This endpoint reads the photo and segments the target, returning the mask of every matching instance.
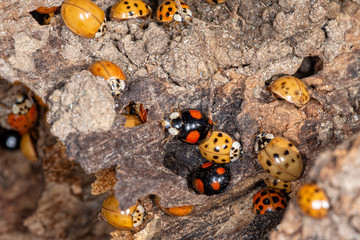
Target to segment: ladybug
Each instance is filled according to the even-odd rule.
[[[102,36],[105,32],[107,27],[105,14],[96,4],[89,0],[67,0],[63,2],[61,9],[61,15],[67,27],[76,34],[83,37],[89,38],[98,37]]]
[[[226,163],[237,160],[241,156],[243,152],[242,146],[239,142],[235,141],[227,134],[223,132],[217,131],[212,131],[210,136],[199,145],[199,149],[201,154],[208,160],[217,163]]]
[[[218,164],[211,162],[206,162],[199,167],[196,171],[193,177],[192,184],[195,191],[201,194],[210,195],[219,194],[225,191],[229,184],[231,179],[230,168],[226,165],[222,164]]]
[[[330,204],[328,198],[323,190],[319,188],[316,184],[304,184],[300,189],[297,194],[297,201],[300,207],[304,213],[314,218],[322,218],[326,216],[329,208],[330,208]]]
[[[206,0],[208,3],[213,4],[213,5],[223,3],[228,1],[226,0]]]
[[[36,162],[38,159],[34,143],[29,133],[28,132],[21,136],[20,145],[20,147],[21,151],[26,158],[33,162]]]
[[[118,96],[124,91],[125,87],[125,85],[126,77],[121,69],[115,64],[109,61],[103,60],[95,62],[92,66],[90,66],[89,70],[93,75],[102,77],[107,81],[109,86],[110,86],[111,91],[113,97]]]
[[[35,10],[35,11],[39,13],[44,14],[55,13],[58,9],[58,7],[40,7]]]
[[[309,102],[310,96],[308,91],[304,83],[299,79],[295,77],[291,76],[285,76],[276,80],[269,85],[268,88],[274,95],[276,99],[276,96],[296,105],[296,106],[301,108],[305,107],[308,102]]]
[[[287,204],[286,200],[284,196],[279,190],[271,188],[265,188],[256,193],[253,197],[253,212],[258,215],[263,215],[267,212],[278,212],[286,208],[286,204]]]
[[[17,131],[11,130],[9,130],[1,134],[0,139],[0,144],[2,147],[2,148],[7,150],[12,151],[18,150],[20,146],[20,142],[21,136]]]
[[[158,21],[166,23],[170,23],[174,21],[179,22],[185,21],[184,20],[181,15],[178,11],[178,8],[175,0],[165,0],[158,8],[156,13],[157,19]],[[180,1],[181,6],[183,10],[183,14],[186,20],[190,21],[192,16],[192,13],[188,5],[187,5],[182,1]]]
[[[162,207],[159,203],[159,198],[156,198],[155,200],[157,204],[160,208],[161,209],[168,214],[174,216],[185,216],[191,213],[194,207],[195,206],[188,205],[190,206],[182,206],[178,207],[166,208]]]
[[[303,165],[302,161],[301,156],[297,148],[291,143],[285,139],[280,137],[276,137],[272,134],[264,133],[262,132],[257,134],[256,139],[255,150],[258,154],[258,160],[263,168],[268,173],[273,177],[280,180],[287,181],[294,181],[300,177],[303,169]]]
[[[16,96],[15,105],[14,103],[12,107],[11,114],[9,115],[7,120],[9,124],[14,130],[18,131],[21,135],[27,132],[28,132],[29,129],[35,125],[38,117],[38,112],[36,104],[31,100],[23,95],[20,94]]]
[[[264,180],[267,186],[271,188],[275,188],[283,192],[283,193],[287,193],[287,194],[291,192],[291,186],[289,182],[287,182],[277,179],[270,177],[269,177]]]
[[[102,205],[102,209],[99,215],[103,219],[108,223],[114,227],[123,230],[131,230],[140,226],[141,226],[144,221],[145,217],[145,210],[143,206],[138,203],[123,211],[119,209],[119,203],[114,195],[113,195],[104,200]]]
[[[124,20],[134,18],[145,18],[150,15],[151,11],[151,8],[145,3],[141,0],[123,0],[119,1],[111,7],[110,14],[110,18],[114,20]]]
[[[168,120],[167,118],[162,121],[162,125],[171,135],[175,136],[182,141],[187,143],[192,144],[198,145],[209,135],[211,130],[212,130],[213,124],[211,120],[198,110],[190,109],[178,111],[170,114]]]
[[[128,106],[125,107],[125,112],[121,114],[126,117],[126,122],[124,126],[125,127],[134,127],[142,124],[146,122],[147,120],[147,115],[148,109],[144,109],[143,106],[143,104],[137,104],[133,101],[131,101]]]

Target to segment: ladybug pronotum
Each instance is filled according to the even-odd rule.
[[[180,140],[187,143],[192,144],[198,145],[209,135],[213,125],[212,121],[206,116],[198,110],[190,109],[186,109],[188,110],[183,110],[171,113],[169,118],[164,119],[161,123],[164,129],[168,131],[171,135],[176,136]]]
[[[166,23],[170,23],[174,21],[179,22],[185,21],[184,20],[181,15],[178,11],[178,7],[175,0],[165,0],[158,8],[156,13],[157,19],[158,21]],[[192,17],[192,13],[188,5],[187,5],[182,1],[180,1],[181,6],[183,10],[183,14],[186,20],[190,21]]]
[[[119,67],[115,64],[109,61],[103,60],[94,63],[89,69],[90,72],[94,75],[103,77],[107,82],[111,90],[111,93],[113,97],[119,96],[124,90],[125,89],[125,85],[126,77],[120,67]]]
[[[316,184],[304,184],[299,190],[297,194],[297,201],[300,207],[304,213],[314,218],[322,218],[326,216],[329,208],[330,208],[330,204],[328,198],[323,190],[319,188]]]
[[[143,206],[138,203],[123,211],[119,209],[119,203],[114,195],[113,195],[104,200],[102,205],[102,209],[99,215],[107,222],[114,227],[119,229],[126,230],[130,230],[137,227],[141,226],[144,221],[145,217],[145,210]]]
[[[268,187],[273,188],[279,189],[282,192],[287,194],[291,192],[291,186],[289,182],[281,181],[283,180],[276,179],[272,177],[269,177],[264,180],[264,181]]]
[[[63,2],[61,9],[61,15],[67,27],[72,31],[78,35],[84,37],[88,38],[99,37],[105,33],[106,29],[106,19],[105,14],[96,4],[89,0],[67,0]]]
[[[306,105],[309,101],[310,97],[309,93],[304,83],[299,79],[295,77],[291,76],[285,76],[276,80],[269,85],[268,88],[272,93],[281,98],[287,101],[296,105],[296,106],[301,108],[306,106]]]
[[[261,165],[267,173],[268,173],[273,177],[280,180],[287,181],[293,181],[297,179],[302,175],[303,165],[301,156],[297,148],[291,143],[285,139],[280,137],[274,137],[274,135],[266,133],[260,133],[256,136],[255,143],[255,152],[258,152],[258,160]]]
[[[225,164],[218,164],[210,162],[206,162],[199,167],[196,171],[193,177],[192,182],[193,187],[195,191],[201,194],[210,195],[219,194],[225,191],[229,184],[231,179],[230,168]]]
[[[263,189],[256,193],[253,197],[253,209],[254,213],[258,215],[262,215],[266,213],[267,212],[276,212],[281,211],[281,210],[286,208],[286,200],[282,193],[279,190],[270,188],[265,188],[267,189]]]
[[[20,94],[16,96],[15,104],[13,104],[12,108],[7,120],[9,124],[13,129],[17,131],[22,135],[29,131],[29,129],[33,127],[36,123],[38,116],[38,112],[36,104],[30,99],[26,97]]]
[[[111,7],[110,14],[110,18],[114,20],[124,20],[134,18],[146,18],[151,12],[151,10],[149,6],[141,0],[122,0],[120,1],[119,1]]]
[[[194,206],[189,205],[187,206],[183,206],[167,208],[163,207],[159,204],[159,200],[158,196],[155,200],[157,204],[160,208],[161,209],[169,215],[176,216],[185,216],[191,213],[194,207]]]
[[[199,149],[202,155],[208,160],[217,163],[226,163],[237,160],[242,154],[242,147],[240,143],[234,140],[227,134],[223,132],[217,131],[212,131],[210,136],[199,145]]]

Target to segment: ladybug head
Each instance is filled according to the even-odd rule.
[[[261,150],[265,148],[268,143],[275,137],[273,134],[269,133],[262,132],[258,132],[256,135],[255,140],[255,146],[254,148],[256,153],[260,152]]]
[[[241,142],[234,141],[230,150],[230,160],[232,161],[236,161],[241,155],[242,157],[243,151],[243,149],[241,144],[239,143]]]
[[[175,136],[179,134],[180,133],[180,129],[182,125],[180,114],[180,112],[174,112],[169,115],[169,118],[165,118],[161,123],[163,127],[164,130],[167,130],[170,134]]]

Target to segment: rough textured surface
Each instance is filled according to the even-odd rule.
[[[199,237],[199,226],[208,228],[208,232],[216,236],[226,235],[230,238],[265,238],[280,217],[271,215],[254,219],[250,212],[232,218],[226,209],[240,209],[251,205],[246,199],[250,199],[264,173],[253,152],[253,137],[259,128],[287,138],[298,146],[305,163],[304,177],[306,177],[320,153],[333,148],[359,131],[359,48],[359,3],[355,1],[295,0],[242,1],[238,0],[215,6],[202,1],[191,0],[187,2],[195,16],[191,25],[180,26],[181,31],[168,30],[165,26],[152,22],[140,28],[141,21],[134,20],[119,22],[109,21],[109,31],[100,39],[84,39],[73,34],[64,24],[60,15],[53,16],[49,26],[40,26],[29,13],[39,7],[53,5],[48,1],[25,1],[14,0],[0,4],[0,39],[0,78],[12,83],[17,81],[26,85],[45,101],[49,107],[47,117],[52,133],[65,143],[68,156],[90,174],[115,165],[118,182],[114,188],[121,207],[126,207],[149,194],[158,194],[164,206],[198,204],[194,216],[180,219],[160,216],[161,225],[156,224],[149,236],[156,236],[162,231],[170,238]],[[231,163],[232,181],[228,192],[218,197],[209,197],[194,194],[188,187],[189,173],[204,161],[196,148],[172,139],[164,145],[159,145],[165,136],[158,122],[170,113],[170,107],[197,108],[205,112],[210,112],[217,129],[225,131],[242,141],[245,153],[241,161]],[[266,88],[270,81],[284,74],[294,74],[303,79],[313,97],[307,107],[302,110],[282,101],[272,102],[273,98]],[[126,90],[120,98],[113,100],[103,79],[91,76],[86,70],[93,62],[100,59],[112,60],[123,69],[128,78]],[[143,103],[149,110],[148,123],[129,129],[122,127],[126,119],[118,113],[132,100]],[[2,90],[1,101],[5,106],[11,106],[14,92]],[[1,105],[1,127],[8,128],[5,120],[9,110]],[[104,10],[108,10],[114,2],[106,0],[96,0],[97,4]],[[44,236],[61,236],[59,229]],[[304,179],[300,179],[293,184],[295,192]],[[159,1],[150,1],[150,5],[155,10]],[[48,188],[45,196],[50,196],[53,190]],[[308,56],[318,57],[315,64]],[[37,146],[46,145],[44,138]],[[57,5],[62,2],[54,0],[53,4]]]

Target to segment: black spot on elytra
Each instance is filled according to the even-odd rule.
[[[259,209],[262,210],[263,210],[263,206],[261,205],[259,205]]]
[[[285,201],[283,200],[281,200],[281,204],[284,205],[285,205]]]
[[[138,7],[138,4],[136,3],[133,5],[136,7]]]
[[[280,198],[279,200],[279,197],[275,196],[272,197],[273,203],[275,203],[279,202]]]
[[[227,145],[223,145],[223,149],[227,149],[229,147]],[[235,152],[236,152],[236,151],[235,150]]]
[[[128,6],[127,5],[127,9],[130,9],[132,7]]]
[[[222,133],[218,133],[218,137],[222,137],[224,135]]]
[[[170,7],[168,9],[169,12],[172,12],[173,9]]]
[[[219,158],[218,156],[213,156],[213,160],[214,158],[215,160]]]
[[[271,166],[271,162],[268,160],[267,159],[266,164],[269,166]]]
[[[225,143],[229,143],[229,140],[227,139],[226,138]]]
[[[141,10],[139,11],[140,15],[143,15],[143,11]]]
[[[270,203],[271,203],[269,198],[265,198],[263,201],[263,204],[266,205],[270,205]]]
[[[275,174],[280,175],[281,175],[281,172],[278,172]]]
[[[269,189],[269,192],[274,194],[275,193],[277,192],[271,189]]]
[[[273,186],[276,186],[278,183],[276,179],[274,179],[273,184]]]
[[[253,203],[258,204],[260,200],[260,197],[258,197],[255,201],[255,202]]]
[[[275,153],[274,152],[273,156],[275,159],[279,158],[279,154]]]
[[[294,163],[296,161],[294,159],[290,159],[292,160],[290,161]]]
[[[291,143],[289,143],[289,147],[292,147],[294,145]]]
[[[260,210],[257,209],[256,212],[257,216],[258,215],[261,213]]]
[[[260,195],[263,196],[264,196],[268,193],[267,192],[265,189],[264,191],[262,191]]]
[[[215,138],[213,141],[215,144],[218,140],[218,138]]]
[[[289,164],[287,163],[286,162],[284,166],[286,167],[284,168],[287,168],[289,167]]]
[[[226,160],[224,159],[221,160],[222,162],[226,162]]]
[[[129,11],[129,15],[132,16],[134,15],[134,12],[133,11]]]
[[[126,4],[126,5],[130,3],[126,1],[123,3]]]
[[[284,155],[288,155],[289,153],[289,151],[287,149],[284,153]]]
[[[214,149],[215,152],[219,152],[220,150],[218,146],[217,145]]]
[[[208,144],[207,144],[203,147],[208,148]]]
[[[286,184],[282,185],[286,188],[288,187],[288,184]]]
[[[162,12],[163,6],[160,6],[159,11]]]
[[[170,1],[168,1],[163,4],[168,5],[170,4]]]
[[[169,17],[170,15],[170,13],[168,12],[166,12],[166,17]]]

